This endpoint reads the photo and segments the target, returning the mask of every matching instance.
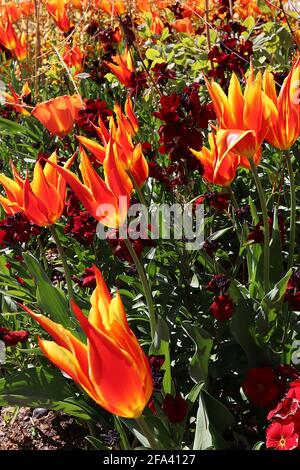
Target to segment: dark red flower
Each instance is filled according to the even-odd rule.
[[[161,390],[163,380],[165,372],[164,370],[160,370],[165,361],[165,356],[161,355],[150,355],[149,358],[148,358],[152,374],[154,389],[158,391]]]
[[[188,411],[188,404],[184,398],[179,394],[174,397],[170,394],[166,394],[163,404],[163,411],[167,416],[170,422],[174,424],[179,423],[183,421]]]
[[[195,205],[199,204],[203,204],[204,202],[210,207],[212,207],[219,212],[221,212],[224,210],[228,210],[228,206],[230,201],[230,195],[227,193],[209,192],[207,192],[197,198],[194,202]]]
[[[209,312],[218,320],[223,322],[228,320],[232,317],[234,309],[234,305],[229,295],[227,294],[223,294],[225,295],[216,296],[214,297],[213,302],[209,308]]]
[[[230,285],[230,281],[225,274],[215,274],[206,286],[207,289],[217,295],[223,295],[228,289]]]
[[[156,83],[165,83],[169,80],[173,80],[176,79],[176,74],[173,70],[168,68],[168,64],[166,63],[157,63],[151,70],[154,74],[154,79]]]
[[[85,287],[94,289],[96,286],[96,280],[95,273],[93,268],[86,268],[81,278],[74,276],[72,278],[80,287],[85,288]]]
[[[6,346],[14,346],[18,344],[19,343],[23,343],[27,341],[30,333],[27,331],[19,330],[21,331],[12,331],[5,327],[0,327],[0,341],[4,342]]]
[[[279,397],[280,391],[276,375],[271,367],[262,367],[260,368],[253,368],[249,370],[243,383],[242,387],[245,393],[251,402],[256,406],[261,407],[268,408],[274,404]]]
[[[108,124],[107,118],[114,113],[109,109],[107,107],[107,103],[99,98],[95,99],[84,99],[85,108],[79,111],[78,116],[76,123],[79,127],[91,136],[98,136],[93,126],[93,124],[97,126],[99,117],[100,116],[105,124]]]
[[[0,221],[0,244],[7,245],[13,245],[17,244],[28,243],[31,238],[35,237],[41,233],[41,229],[29,220],[24,213],[19,212],[13,215],[9,215],[5,218]]]
[[[277,450],[290,450],[295,449],[298,445],[299,438],[298,434],[294,432],[294,423],[292,422],[286,424],[281,422],[274,421],[267,429],[266,434],[267,439],[266,442],[266,448],[273,448]]]
[[[97,222],[86,210],[82,209],[79,201],[76,196],[71,192],[66,204],[64,212],[68,219],[66,224],[64,228],[64,233],[72,235],[79,243],[84,244],[90,245],[93,243],[95,234],[96,234]]]

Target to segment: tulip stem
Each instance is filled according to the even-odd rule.
[[[265,293],[269,292],[270,288],[270,279],[269,275],[270,259],[270,239],[269,220],[267,206],[264,192],[257,170],[256,166],[252,158],[249,158],[253,176],[259,196],[261,207],[263,219],[264,235],[264,281]]]
[[[129,239],[125,238],[124,241],[127,248],[139,274],[140,280],[143,286],[145,296],[148,308],[149,314],[151,333],[152,341],[154,338],[156,327],[156,317],[153,298],[152,294],[146,275],[144,268]]]
[[[292,164],[291,159],[287,152],[286,156],[286,160],[288,172],[290,183],[290,237],[289,249],[288,264],[288,270],[293,266],[295,246],[296,234],[296,191],[295,182]]]
[[[155,450],[159,450],[159,446],[156,439],[155,438],[149,428],[147,423],[143,416],[139,416],[141,417],[135,419],[142,432],[148,441],[151,448],[151,449]]]
[[[132,173],[129,169],[128,171],[128,174],[130,178],[137,195],[140,201],[140,203],[146,207],[147,207],[147,204],[142,191]]]
[[[61,259],[64,271],[67,287],[69,300],[73,300],[74,297],[73,292],[71,276],[64,249],[59,239],[57,231],[55,226],[54,224],[49,226],[49,229],[54,239],[59,254]]]

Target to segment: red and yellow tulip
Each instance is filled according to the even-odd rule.
[[[20,113],[24,115],[25,116],[29,116],[30,114],[26,109],[24,106],[23,99],[24,98],[31,94],[31,91],[29,87],[28,82],[26,82],[23,87],[22,90],[21,95],[17,94],[10,84],[8,84],[8,87],[10,91],[10,93],[6,92],[3,92],[2,95],[5,101],[5,105],[10,106],[18,113]]]
[[[91,152],[102,165],[106,156],[106,147],[110,139],[116,144],[117,152],[117,156],[124,169],[128,174],[132,175],[138,186],[142,186],[148,176],[148,165],[142,151],[141,144],[134,145],[132,139],[136,133],[139,127],[137,119],[133,110],[131,98],[127,98],[125,105],[125,113],[123,113],[121,106],[116,102],[114,108],[116,119],[116,123],[112,116],[109,120],[110,124],[110,131],[106,128],[100,117],[99,120],[99,127],[94,126],[101,140],[103,145],[91,139],[81,136],[77,136],[79,142]]]
[[[58,27],[64,32],[67,33],[71,28],[71,24],[68,15],[67,10],[67,6],[69,2],[69,0],[46,0],[45,4],[47,10],[53,18]]]
[[[0,173],[0,184],[4,187],[7,197],[0,195],[0,203],[7,214],[14,214],[22,211],[32,222],[39,226],[48,226],[54,224],[61,216],[65,205],[66,189],[66,182],[51,164],[57,165],[57,157],[54,152],[49,158],[43,169],[39,161],[35,165],[32,183],[29,183],[28,174],[24,180],[18,172],[12,163],[13,180]],[[65,163],[65,169],[69,168],[73,161],[74,156]]]
[[[20,62],[26,59],[27,55],[26,34],[23,32],[19,38],[11,22],[7,21],[2,21],[0,24],[0,44],[10,51]]]
[[[36,314],[25,306],[22,307],[47,331],[54,341],[47,341],[39,338],[39,345],[45,356],[80,385],[91,398],[102,407],[111,413],[126,418],[138,418],[143,412],[153,392],[153,385],[151,372],[147,358],[138,341],[128,324],[123,304],[119,292],[112,298],[100,271],[94,266],[97,286],[91,297],[91,309],[88,317],[85,316],[76,304],[72,301],[72,309],[87,338],[87,345],[81,342],[60,324],[55,323],[43,315]]]
[[[48,101],[37,104],[31,114],[42,123],[52,134],[62,136],[68,134],[72,129],[78,117],[79,111],[84,108],[83,101],[79,95],[75,95],[71,96],[62,96],[48,100]]]
[[[83,55],[80,49],[77,45],[75,45],[71,47],[67,45],[65,48],[65,53],[64,51],[63,59],[67,66],[71,68],[72,67],[74,67],[76,73],[80,73],[82,71],[83,67]]]
[[[224,186],[230,185],[235,178],[237,169],[241,162],[241,158],[233,151],[237,146],[242,145],[242,141],[249,138],[249,135],[255,131],[227,130],[219,130],[216,134],[212,133],[209,137],[210,150],[206,147],[202,147],[201,151],[198,151],[191,149],[191,151],[199,160],[202,163],[204,170],[203,176],[205,180],[213,184]]]
[[[288,150],[296,141],[300,134],[300,56],[295,62],[289,74],[284,81],[278,96],[277,97],[275,82],[273,74],[268,71],[264,72],[263,83],[264,91],[268,99],[267,103],[269,107],[271,119],[271,125],[266,136],[266,140],[275,147],[282,150]]]
[[[120,82],[127,87],[132,87],[132,76],[135,70],[131,55],[127,45],[123,54],[117,55],[112,57],[113,62],[109,62],[105,61],[105,63]]]
[[[206,81],[209,93],[212,100],[218,121],[221,129],[234,130],[238,129],[243,130],[249,130],[254,132],[248,133],[246,138],[241,140],[241,142],[236,146],[234,151],[243,156],[249,158],[253,158],[258,152],[261,145],[267,134],[270,124],[270,113],[269,108],[266,103],[265,96],[262,89],[262,77],[259,72],[256,79],[252,70],[251,70],[246,83],[245,89],[243,93],[237,77],[234,73],[232,75],[227,96],[217,82],[210,83]]]
[[[107,146],[106,151],[106,157],[103,163],[105,180],[102,179],[94,168],[85,152],[81,149],[81,160],[80,167],[83,183],[80,181],[75,173],[68,169],[53,165],[73,190],[78,198],[86,209],[93,217],[104,225],[113,228],[117,228],[123,224],[127,216],[128,209],[133,187],[130,179],[116,156],[117,152],[116,144],[110,141]]]

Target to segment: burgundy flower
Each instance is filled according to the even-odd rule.
[[[0,341],[4,342],[6,346],[14,346],[18,344],[19,343],[25,343],[28,339],[30,332],[21,330],[17,331],[12,331],[5,327],[0,327]]]
[[[194,202],[195,205],[199,204],[203,204],[204,202],[210,207],[212,207],[219,212],[221,212],[224,210],[228,210],[228,207],[230,199],[230,195],[226,193],[208,192],[207,192],[197,198]]]
[[[159,83],[164,84],[169,80],[175,80],[176,78],[176,74],[173,70],[168,68],[168,64],[166,63],[157,63],[151,70],[154,74],[154,79],[156,83],[161,84]]]
[[[13,245],[17,244],[28,243],[30,239],[37,236],[41,233],[41,229],[29,220],[24,213],[19,212],[13,215],[9,215],[5,218],[0,221],[0,244],[5,245]]]
[[[179,423],[183,421],[188,411],[188,405],[185,399],[179,394],[174,397],[170,394],[166,394],[163,405],[163,411],[167,416],[170,422],[174,424]]]
[[[215,296],[211,305],[209,309],[209,312],[218,320],[223,322],[228,320],[232,317],[234,309],[234,305],[229,295],[227,294],[223,295]]]
[[[263,367],[259,368],[253,368],[249,370],[243,383],[242,387],[245,393],[251,402],[255,405],[259,407],[263,407],[268,408],[274,404],[279,397],[280,391],[278,383],[277,378],[274,371],[271,367]]]
[[[223,274],[215,274],[206,286],[207,289],[212,292],[216,295],[221,295],[225,293],[228,289],[230,285],[230,280]]]
[[[161,369],[161,368],[165,361],[165,357],[161,355],[150,355],[149,358],[148,358],[152,374],[153,380],[154,390],[158,391],[161,390],[163,378],[164,378],[165,371]]]
[[[96,280],[95,273],[93,268],[86,268],[80,279],[78,276],[73,276],[72,278],[80,287],[85,288],[85,287],[94,289],[96,286]]]
[[[107,118],[114,113],[109,109],[107,107],[107,103],[99,98],[97,99],[92,99],[84,100],[85,108],[79,111],[78,118],[76,122],[79,128],[80,128],[90,135],[92,136],[97,135],[93,125],[98,125],[98,119],[100,115],[105,124],[108,124]]]

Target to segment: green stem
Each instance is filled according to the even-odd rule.
[[[49,226],[49,229],[53,237],[57,247],[62,263],[66,280],[68,293],[69,300],[73,300],[74,298],[71,276],[67,261],[67,258],[61,243],[59,239],[55,225],[54,224]]]
[[[293,266],[295,246],[296,234],[296,189],[292,163],[288,153],[286,155],[286,160],[289,177],[290,183],[290,240],[289,247],[288,266],[288,270]]]
[[[270,239],[269,222],[267,206],[264,191],[257,171],[256,166],[252,158],[249,158],[253,176],[259,196],[261,207],[263,219],[264,235],[264,281],[265,293],[269,292],[270,288],[270,279],[269,275],[270,259]]]
[[[143,416],[138,417],[140,418],[136,418],[136,421],[140,428],[142,432],[147,439],[152,450],[159,450],[159,446],[156,440],[148,426]]]
[[[142,191],[141,190],[141,189],[137,183],[131,171],[129,170],[128,169],[128,174],[130,178],[136,192],[140,201],[140,203],[146,207],[147,207],[147,204]]]
[[[239,208],[239,206],[237,200],[235,196],[235,194],[230,185],[229,184],[228,189],[230,194],[231,200],[233,206],[237,211]]]
[[[135,251],[129,239],[125,238],[124,241],[127,248],[132,258],[138,272],[141,282],[143,286],[145,296],[148,308],[150,321],[151,333],[152,340],[154,339],[154,335],[156,330],[156,317],[154,305],[154,301],[152,295],[143,265],[141,264],[140,260]]]

